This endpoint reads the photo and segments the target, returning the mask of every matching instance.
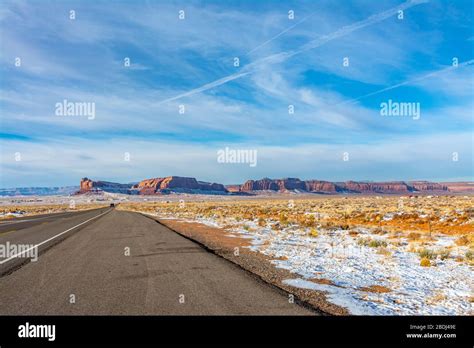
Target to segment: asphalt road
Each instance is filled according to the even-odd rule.
[[[23,249],[11,252],[8,256],[0,252],[0,276],[12,271],[26,262],[36,255],[32,246],[36,246],[38,255],[49,248],[62,240],[94,220],[101,214],[103,214],[110,210],[109,208],[96,209],[83,211],[40,215],[9,220],[0,222],[0,245],[9,246],[7,245],[22,246]],[[22,251],[26,251],[26,253],[21,254]]]
[[[271,315],[312,315],[316,313],[288,301],[288,295],[261,281],[232,263],[209,252],[200,246],[141,214],[106,208],[85,212],[53,216],[44,216],[40,219],[9,224],[10,227],[0,225],[0,245],[7,242],[40,245],[40,255],[36,262],[17,264],[19,258],[0,257],[0,315],[80,315],[84,314],[125,315],[238,315],[248,314]]]
[[[8,232],[24,229],[42,223],[58,221],[61,219],[74,216],[78,217],[84,214],[88,214],[92,212],[101,211],[105,211],[105,207],[100,209],[84,210],[85,211],[69,212],[57,213],[37,215],[33,216],[22,217],[0,221],[0,237],[4,234]],[[93,216],[94,214],[90,215]]]

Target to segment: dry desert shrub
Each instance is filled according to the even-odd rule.
[[[278,223],[274,223],[273,225],[272,223],[271,229],[275,231],[280,231],[282,230],[282,226]]]
[[[357,240],[357,244],[363,246],[375,248],[381,247],[385,247],[388,245],[386,241],[380,239],[364,238],[360,238]]]
[[[416,241],[420,240],[421,236],[421,234],[416,232],[412,232],[407,235],[407,239],[411,241]]]
[[[316,237],[318,236],[318,232],[315,228],[311,228],[309,234],[311,237]]]
[[[420,262],[420,266],[425,267],[430,267],[431,265],[431,260],[425,257],[423,258],[422,258]]]
[[[469,244],[470,242],[468,237],[464,235],[460,237],[455,241],[456,245],[461,246],[465,246]]]
[[[352,230],[348,232],[349,236],[354,237],[360,234],[359,233],[359,232]]]
[[[437,304],[442,301],[447,299],[446,295],[442,292],[441,291],[439,292],[438,292],[434,295],[426,299],[426,302],[429,304]]]
[[[288,216],[283,213],[280,213],[279,217],[279,221],[280,225],[285,226],[289,225]]]
[[[443,249],[439,251],[438,250],[438,255],[441,260],[445,260],[449,258],[450,254],[450,250],[447,248],[445,248]]]
[[[386,248],[384,247],[380,247],[379,249],[378,247],[377,254],[378,254],[382,255],[387,256],[387,257],[392,255],[390,251]]]
[[[314,215],[311,215],[305,216],[304,215],[297,218],[297,224],[303,227],[314,227],[316,224],[316,219]]]
[[[379,228],[375,228],[372,232],[374,234],[384,234],[386,233],[382,228],[378,227]]]
[[[436,253],[431,250],[424,248],[419,250],[418,249],[418,254],[421,259],[425,259],[431,260],[436,258]]]
[[[351,227],[347,224],[342,224],[338,226],[335,226],[339,229],[344,230],[349,230],[350,228]]]
[[[385,247],[387,246],[387,242],[383,240],[378,239],[374,239],[369,242],[368,246],[374,248]]]

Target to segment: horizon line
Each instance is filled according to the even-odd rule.
[[[364,183],[411,183],[415,182],[444,183],[474,183],[474,180],[438,180],[416,179],[402,179],[380,180],[374,180],[366,179],[360,180],[354,179],[338,180],[316,179],[315,178],[309,179],[301,179],[297,177],[285,177],[275,178],[263,177],[259,179],[248,179],[241,183],[221,184],[225,186],[231,186],[242,185],[248,181],[257,181],[266,179],[275,180],[296,179],[302,181],[317,181],[335,183],[345,183],[349,182]],[[129,184],[131,185],[139,183],[142,181],[147,180],[175,177],[182,178],[192,178],[199,182],[216,183],[220,182],[216,182],[199,180],[194,177],[190,177],[175,175],[168,175],[170,176],[153,177],[136,181],[126,182],[124,183],[106,180],[94,180],[88,177],[81,178],[81,180],[86,179],[96,182],[105,182],[125,185]],[[80,183],[76,185],[45,186],[40,186],[36,185],[30,186],[4,187],[0,187],[0,190],[28,188],[53,188],[76,187],[80,187]]]

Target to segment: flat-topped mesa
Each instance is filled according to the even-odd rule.
[[[416,181],[408,183],[401,181],[379,182],[358,182],[354,181],[340,182],[333,182],[317,180],[309,180],[303,181],[297,178],[272,179],[266,178],[259,180],[247,180],[240,188],[240,192],[265,191],[277,191],[281,192],[288,191],[299,191],[317,193],[328,193],[332,194],[341,193],[383,193],[390,194],[416,192],[426,192],[449,191],[446,185],[424,181]]]
[[[119,193],[130,194],[131,184],[123,184],[111,182],[103,181],[94,181],[86,177],[81,179],[80,186],[80,190],[77,192],[81,194],[84,193],[98,193],[102,192]]]
[[[350,181],[340,184],[343,189],[349,192],[360,193],[407,193],[412,191],[408,185],[404,182],[400,181],[392,182],[361,182]]]
[[[228,193],[227,189],[221,184],[198,181],[194,178],[188,177],[170,176],[170,177],[146,179],[133,186],[132,189],[137,191],[139,194],[144,195],[166,193],[173,192],[194,193],[198,193],[203,190],[207,193]]]
[[[414,190],[422,192],[427,191],[448,191],[448,186],[443,184],[425,181],[410,181],[412,182],[408,182],[408,183]]]
[[[307,180],[306,182],[305,180],[306,186],[306,190],[310,192],[319,193],[336,193],[342,190],[341,189],[341,188],[334,183],[332,182],[316,180]]]
[[[297,178],[272,179],[268,178],[264,178],[260,180],[248,180],[240,187],[240,191],[244,192],[259,191],[278,191],[282,192],[287,191],[294,191],[326,193],[335,193],[342,190],[337,185],[331,182],[316,180],[303,181]]]
[[[260,180],[248,180],[240,187],[240,191],[244,192],[255,191],[276,191],[295,190],[306,191],[306,183],[297,178],[272,179],[268,178],[264,178]]]
[[[280,188],[278,186],[274,181],[274,180],[268,178],[264,178],[260,180],[247,180],[241,187],[241,191],[245,192],[254,191],[269,190],[276,191]]]
[[[454,192],[461,192],[470,193],[474,192],[474,182],[446,182],[442,184],[447,187],[447,191]]]
[[[297,178],[283,178],[285,179],[281,179],[275,180],[278,186],[280,191],[291,190],[306,191],[306,183],[303,181]]]

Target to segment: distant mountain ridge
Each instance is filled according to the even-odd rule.
[[[0,189],[0,196],[29,196],[36,195],[40,196],[49,195],[67,195],[72,194],[78,190],[78,186],[66,186],[62,187],[28,187],[12,188],[8,188]]]

